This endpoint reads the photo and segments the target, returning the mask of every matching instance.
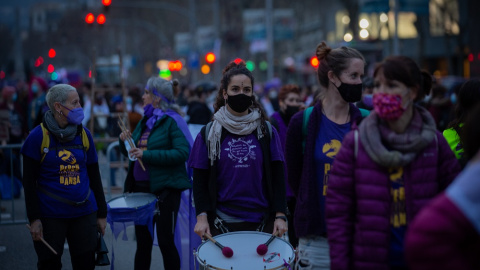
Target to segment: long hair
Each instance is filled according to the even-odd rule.
[[[238,75],[245,75],[250,78],[252,86],[252,92],[254,85],[254,78],[250,70],[247,69],[244,61],[237,63],[232,61],[224,68],[219,90],[218,91],[215,103],[214,105],[215,113],[223,106],[225,106],[225,101],[223,98],[223,91],[227,91],[230,82],[232,77]],[[264,123],[268,118],[262,107],[259,103],[255,97],[250,108],[257,108],[261,111],[262,131],[264,131]]]

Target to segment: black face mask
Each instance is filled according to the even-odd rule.
[[[241,113],[246,111],[252,104],[253,100],[253,96],[249,96],[244,94],[239,94],[235,95],[228,95],[228,99],[227,102],[230,108],[234,111],[238,113]]]
[[[358,84],[349,84],[341,82],[343,83],[338,87],[336,87],[338,90],[341,96],[346,102],[351,103],[356,102],[361,100],[362,95],[363,85],[362,83]]]
[[[300,107],[301,106],[293,106],[287,105],[287,107],[284,112],[284,113],[288,120],[289,119],[290,119],[293,115],[299,111]]]

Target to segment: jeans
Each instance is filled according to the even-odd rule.
[[[311,270],[315,269],[322,270],[326,270],[330,269],[330,264],[329,247],[327,239],[325,237],[317,236],[300,237],[299,241],[298,252],[298,260],[295,269],[300,270]]]

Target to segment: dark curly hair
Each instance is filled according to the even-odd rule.
[[[232,77],[238,75],[245,75],[250,78],[252,85],[252,90],[253,92],[254,80],[253,74],[247,69],[244,61],[243,60],[239,62],[232,61],[224,68],[219,90],[218,91],[215,103],[214,105],[215,113],[223,106],[225,106],[225,102],[223,98],[223,91],[227,91],[230,82]],[[262,107],[257,100],[258,99],[253,99],[253,105],[249,108],[259,108],[261,113],[262,127],[262,131],[265,131],[264,127],[264,123],[268,118]]]
[[[279,92],[278,96],[278,100],[280,101],[284,101],[287,97],[289,93],[295,93],[299,95],[301,91],[299,86],[295,84],[289,84],[282,86]]]

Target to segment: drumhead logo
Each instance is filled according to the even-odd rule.
[[[263,262],[266,263],[270,263],[274,262],[278,260],[280,260],[280,253],[274,252],[273,253],[265,254],[267,255],[263,257]]]

